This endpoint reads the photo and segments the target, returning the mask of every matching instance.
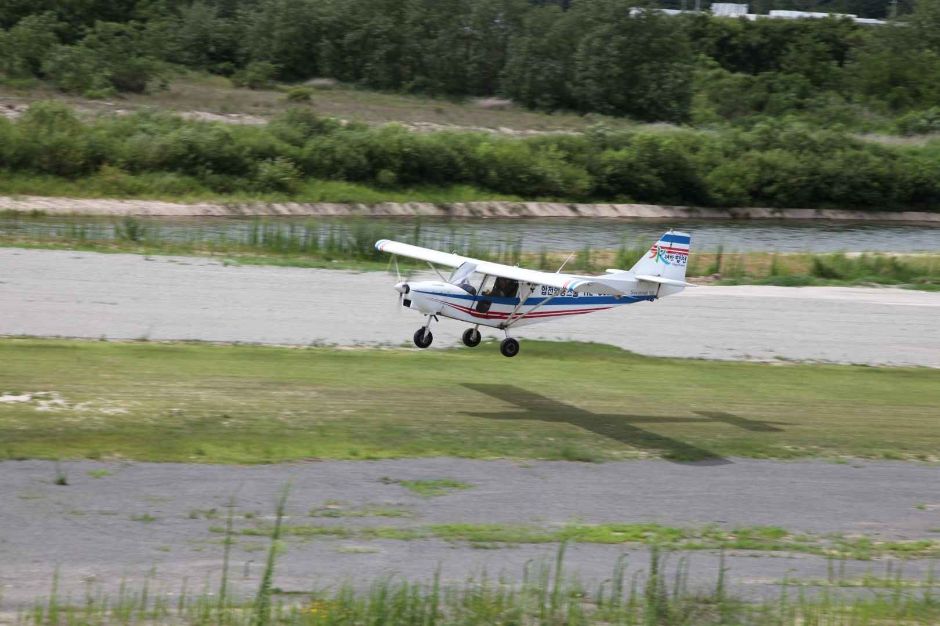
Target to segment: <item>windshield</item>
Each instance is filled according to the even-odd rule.
[[[448,282],[452,284],[459,285],[469,281],[470,276],[476,271],[476,264],[468,261],[463,263],[457,268],[454,271],[451,275]]]

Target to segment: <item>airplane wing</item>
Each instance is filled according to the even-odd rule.
[[[543,285],[568,290],[586,289],[601,294],[619,294],[623,291],[603,282],[603,277],[593,277],[540,271],[484,261],[451,253],[447,253],[399,242],[384,239],[376,242],[375,247],[383,252],[426,261],[433,264],[457,268],[467,261],[476,264],[476,272],[539,285]]]

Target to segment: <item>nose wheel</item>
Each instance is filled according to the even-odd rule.
[[[478,329],[474,328],[467,328],[462,335],[462,341],[466,347],[476,347],[481,343],[482,337]]]
[[[413,340],[416,346],[423,349],[429,347],[432,343],[433,339],[433,335],[427,327],[421,327],[414,333]]]
[[[500,351],[503,356],[508,357],[514,357],[519,353],[520,345],[516,339],[507,336],[500,344]]]

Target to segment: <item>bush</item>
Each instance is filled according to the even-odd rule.
[[[302,175],[300,169],[289,159],[278,157],[278,158],[260,163],[255,178],[258,190],[270,192],[297,193],[302,182]]]
[[[101,66],[92,51],[78,46],[57,46],[50,54],[44,63],[43,70],[57,88],[62,91],[72,93],[92,94],[99,96],[113,95],[116,91],[111,83],[107,74]]]
[[[4,32],[0,28],[0,72],[16,77],[42,76],[44,63],[49,54],[59,43],[58,32],[64,29],[65,25],[57,19],[53,12],[45,12],[24,17],[8,32]]]
[[[263,89],[272,86],[274,78],[278,70],[277,66],[267,61],[256,61],[248,64],[246,67],[232,75],[231,80],[234,85],[238,87],[247,87],[250,89]]]
[[[525,197],[579,200],[629,198],[650,203],[733,206],[824,207],[895,209],[911,207],[936,210],[940,205],[940,140],[916,146],[887,146],[860,140],[845,132],[815,130],[800,124],[760,123],[746,131],[705,132],[680,129],[612,132],[598,127],[581,136],[544,136],[522,139],[467,132],[415,133],[396,125],[376,128],[321,119],[308,109],[290,109],[265,126],[244,126],[184,120],[168,114],[143,113],[83,122],[64,104],[36,103],[15,122],[0,119],[0,168],[69,177],[95,175],[98,185],[117,195],[133,195],[145,189],[165,189],[166,194],[213,191],[227,193],[250,190],[291,194],[300,191],[305,177],[368,183],[383,187],[464,184],[499,193]]]
[[[285,98],[288,102],[299,103],[309,103],[312,101],[313,89],[309,87],[292,87],[287,92]]]
[[[8,158],[15,167],[59,176],[72,177],[92,171],[100,165],[102,155],[96,153],[84,126],[67,106],[56,102],[41,102],[31,105],[15,125],[14,139]]]
[[[43,72],[63,91],[81,93],[99,97],[107,97],[116,92],[144,93],[151,82],[159,78],[162,65],[154,59],[141,54],[142,44],[140,34],[133,26],[106,22],[97,22],[94,29],[87,34],[77,46],[56,46],[42,64]]]
[[[914,111],[907,113],[896,120],[896,128],[899,133],[909,136],[916,135],[921,135],[940,132],[940,107],[935,106],[924,110]]]
[[[694,148],[687,142],[683,143],[679,135],[661,134],[640,134],[635,137],[629,146],[616,150],[609,150],[602,153],[591,163],[590,170],[594,177],[595,193],[602,197],[617,198],[628,197],[638,201],[676,204],[680,203],[703,204],[708,200],[704,184],[690,159]]]

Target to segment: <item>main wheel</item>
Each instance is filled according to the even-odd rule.
[[[481,334],[476,328],[469,328],[464,331],[462,336],[462,340],[464,344],[468,347],[475,347],[479,345],[482,339]]]
[[[433,340],[433,335],[427,328],[423,327],[417,330],[414,335],[413,338],[415,345],[420,348],[428,348],[431,344]]]
[[[520,348],[520,343],[515,339],[507,336],[500,344],[500,351],[503,356],[508,357],[513,357],[517,355]]]

